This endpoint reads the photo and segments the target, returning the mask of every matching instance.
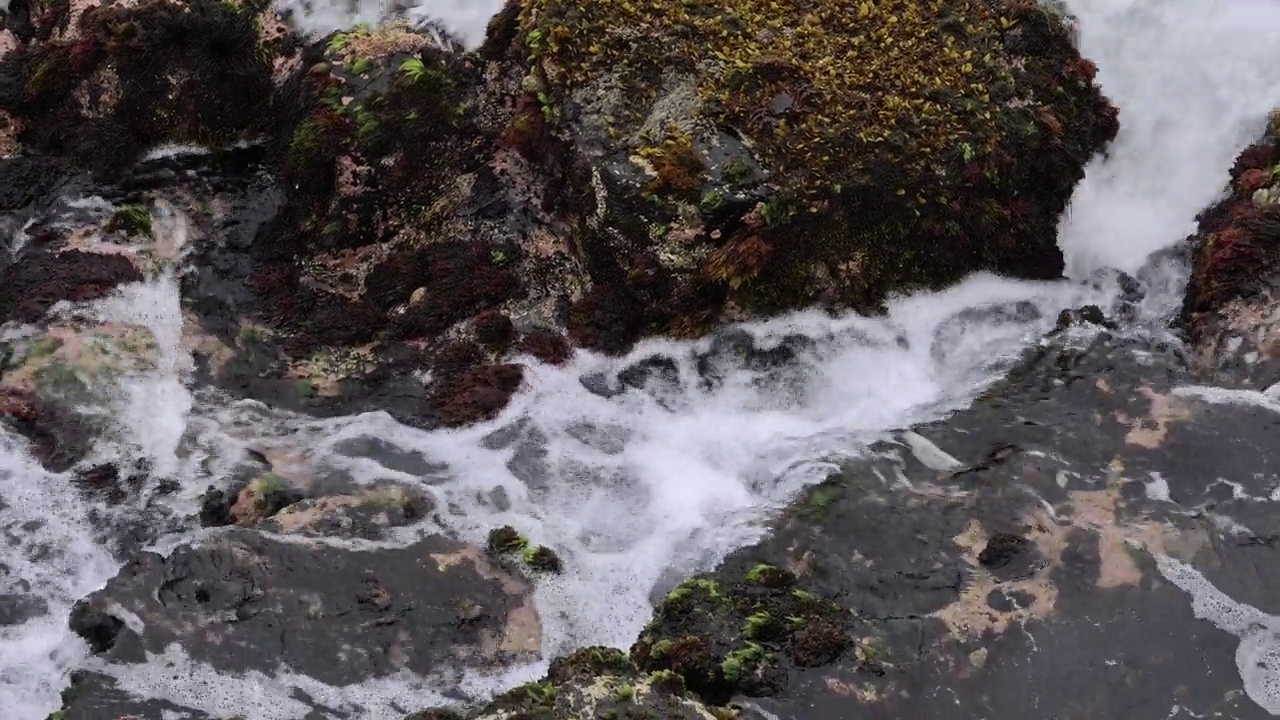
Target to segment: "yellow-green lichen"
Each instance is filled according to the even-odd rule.
[[[943,178],[952,173],[956,158],[978,161],[1000,143],[1007,114],[1021,115],[1023,124],[1032,124],[1031,98],[1018,97],[1021,66],[1010,57],[1003,38],[1019,24],[1021,15],[1001,2],[986,0],[838,0],[816,3],[793,0],[529,0],[522,14],[525,42],[552,87],[571,91],[605,76],[621,76],[623,85],[652,89],[654,78],[667,73],[695,74],[701,81],[699,93],[718,119],[747,133],[774,172],[807,189],[825,192],[834,184],[855,185],[877,181],[876,171],[896,164],[905,178]],[[896,191],[917,192],[905,184]]]

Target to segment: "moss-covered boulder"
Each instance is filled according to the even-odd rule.
[[[1184,302],[1182,321],[1194,349],[1193,364],[1203,381],[1234,387],[1263,390],[1280,383],[1280,256],[1280,132],[1280,116],[1276,116],[1264,137],[1240,153],[1231,169],[1226,193],[1219,201],[1199,215],[1197,232],[1187,241],[1192,260],[1192,271]]]
[[[665,274],[675,287],[692,286],[744,310],[769,312],[824,301],[872,307],[889,291],[948,283],[973,270],[991,269],[1025,277],[1056,277],[1062,269],[1054,228],[1086,161],[1115,135],[1117,114],[1093,84],[1094,66],[1077,55],[1060,14],[1029,1],[943,0],[936,2],[717,2],[662,0],[631,3],[527,0],[519,16],[512,51],[528,56],[527,85],[545,115],[598,169],[599,198],[626,196],[638,204],[605,202],[600,224],[584,241],[619,265],[627,294],[643,297],[636,280]],[[646,313],[646,330],[664,325],[654,313]],[[689,317],[671,317],[665,327],[681,326]]]
[[[865,648],[860,649],[855,636],[856,618],[847,610],[804,589],[791,571],[760,563],[744,574],[723,578],[697,577],[686,581],[670,592],[657,608],[654,617],[631,650],[632,658],[642,670],[675,673],[689,690],[712,704],[723,705],[736,695],[767,696],[785,688],[790,669],[821,667],[843,658],[856,664],[870,657]]]
[[[545,678],[510,690],[476,713],[466,716],[472,720],[649,720],[657,717],[666,720],[717,720],[736,717],[734,712],[726,708],[705,705],[686,693],[680,678],[671,672],[643,672],[622,652],[613,648],[589,647],[553,662]],[[432,710],[408,716],[405,720],[443,720],[462,717],[445,711]]]
[[[273,367],[291,368],[306,406],[342,404],[380,387],[401,421],[459,426],[495,417],[525,380],[517,354],[560,363],[574,346],[618,354],[648,334],[698,335],[725,321],[819,304],[875,311],[888,292],[943,285],[977,269],[1043,279],[1061,274],[1055,225],[1086,162],[1115,135],[1116,112],[1093,83],[1094,66],[1078,55],[1062,13],[1028,0],[941,0],[927,2],[645,0],[637,3],[513,0],[493,19],[483,46],[467,51],[439,27],[394,23],[305,38],[293,33],[260,1],[124,0],[62,14],[33,11],[24,44],[0,60],[0,110],[15,118],[28,149],[111,171],[156,144],[264,139],[272,178],[252,240],[231,245],[212,235],[195,246],[202,303],[242,317],[205,319],[212,326],[239,326],[266,340]],[[428,389],[413,374],[431,370]]]

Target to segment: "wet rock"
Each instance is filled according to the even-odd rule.
[[[93,433],[91,427],[77,415],[56,404],[44,401],[32,392],[12,389],[0,389],[0,417],[12,428],[31,442],[33,455],[48,469],[55,472],[61,472],[70,468],[88,453]]]
[[[331,684],[345,685],[406,670],[421,674],[458,665],[483,667],[536,657],[540,647],[540,623],[526,582],[489,564],[480,550],[434,536],[404,548],[358,551],[272,539],[254,532],[237,529],[197,547],[181,547],[166,558],[145,552],[126,565],[106,587],[76,604],[71,627],[97,651],[118,662],[136,659],[132,647],[157,653],[176,641],[194,658],[222,672],[258,671],[271,675],[281,666]]]
[[[243,487],[236,487],[224,491],[211,485],[200,498],[199,520],[202,527],[220,527],[234,524],[236,519],[231,512],[231,508]]]
[[[435,475],[448,468],[447,464],[432,461],[417,451],[402,449],[381,438],[362,436],[341,441],[334,446],[334,451],[350,457],[358,457],[367,458],[376,462],[389,470],[417,476]]]
[[[410,488],[388,484],[369,487],[355,494],[331,495],[303,500],[286,508],[258,524],[259,528],[272,532],[295,534],[310,537],[335,537],[374,540],[383,539],[389,529],[411,525],[425,518],[434,510],[435,504],[430,497]]]
[[[101,673],[78,670],[71,673],[69,686],[61,692],[61,708],[49,717],[58,720],[96,720],[124,718],[135,718],[139,720],[162,720],[169,717],[180,717],[192,720],[219,720],[205,713],[164,700],[137,697],[120,688],[114,678]]]
[[[595,718],[630,718],[653,717],[668,720],[709,720],[729,716],[730,711],[705,705],[686,692],[677,676],[671,673],[643,673],[620,651],[612,648],[590,647],[553,662],[544,678],[513,689],[501,695],[485,707],[468,715],[469,720],[499,720],[518,717],[553,718],[567,720],[591,720]],[[444,720],[460,716],[436,710],[410,715],[404,720]]]
[[[49,610],[47,602],[39,596],[23,594],[0,594],[0,627],[22,624],[31,619],[47,615]]]
[[[106,502],[111,505],[118,505],[132,496],[136,496],[148,477],[143,467],[133,468],[128,474],[122,477],[119,467],[113,463],[107,463],[76,471],[72,480],[86,495]]]
[[[523,367],[515,364],[503,364],[478,367],[443,379],[433,391],[430,403],[438,421],[448,427],[455,427],[494,418],[506,405],[509,399],[519,388],[523,378]]]
[[[563,571],[563,563],[557,554],[548,547],[531,543],[510,526],[504,526],[490,531],[487,542],[488,552],[497,558],[504,558],[510,560],[517,559],[523,562],[531,571],[557,574]]]
[[[273,516],[282,510],[304,498],[304,492],[291,484],[289,480],[273,473],[266,473],[248,482],[238,493],[228,511],[237,523],[248,525]]]
[[[82,302],[104,297],[118,285],[143,280],[143,275],[133,262],[121,255],[88,252],[77,250],[68,250],[60,252],[29,252],[22,255],[21,261],[10,265],[0,272],[0,318],[22,322],[38,321],[50,307],[59,301]]]
[[[777,694],[788,686],[788,674],[798,668],[813,668],[827,665],[854,651],[856,619],[847,610],[803,588],[792,572],[761,563],[734,580],[700,577],[685,581],[666,596],[631,651],[631,658],[646,671],[669,671],[682,678],[685,687],[710,704],[723,705],[739,693],[756,696]]]
[[[1280,273],[1280,198],[1271,168],[1280,154],[1280,139],[1270,135],[1240,153],[1231,172],[1231,179],[1224,198],[1198,216],[1197,232],[1187,241],[1192,257],[1192,270],[1180,322],[1188,332],[1198,376],[1207,382],[1228,387],[1264,390],[1280,381]]]
[[[1015,716],[1036,705],[1068,718],[1127,718],[1135,707],[1158,716],[1176,704],[1195,713],[1261,719],[1268,714],[1243,696],[1235,658],[1237,638],[1193,616],[1190,597],[1163,579],[1156,565],[1163,556],[1189,561],[1234,601],[1267,607],[1280,561],[1266,541],[1276,513],[1256,508],[1270,503],[1273,444],[1264,439],[1280,422],[1269,405],[1240,398],[1227,402],[1197,388],[1180,352],[1153,340],[1117,337],[1104,330],[1082,340],[1056,335],[1028,351],[1013,372],[965,411],[894,435],[820,484],[807,489],[774,523],[766,540],[732,553],[717,570],[686,583],[673,615],[667,598],[633,650],[637,664],[652,663],[654,645],[680,659],[668,666],[712,701],[731,691],[758,698],[757,707],[780,719],[842,716],[852,704],[888,717]],[[775,589],[744,590],[753,571],[757,581],[800,588],[835,609],[820,616],[845,632],[786,635],[780,644],[747,640],[755,608],[739,609],[739,603],[767,604]],[[744,685],[723,685],[725,652],[744,651],[757,663]],[[822,642],[840,636],[853,644]],[[1169,632],[1150,633],[1152,622]]]

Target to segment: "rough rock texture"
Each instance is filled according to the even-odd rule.
[[[1087,326],[1101,318],[1094,308],[1074,314],[971,408],[940,421],[894,433],[796,500],[775,522],[767,540],[732,553],[716,571],[684,582],[667,596],[630,652],[636,666],[674,679],[716,717],[773,718],[1053,717],[1086,719],[1178,716],[1266,719],[1264,680],[1242,682],[1241,671],[1274,679],[1280,670],[1260,655],[1237,668],[1237,648],[1271,642],[1280,556],[1273,552],[1277,526],[1273,442],[1280,406],[1261,396],[1222,396],[1196,385],[1186,358],[1168,344]],[[564,681],[553,675],[514,693],[532,718],[591,718],[596,706],[560,702],[561,689],[574,697],[589,680]],[[1239,603],[1241,620],[1198,618],[1192,602]],[[623,665],[593,671],[613,699]],[[1223,594],[1211,600],[1194,583],[1199,572]],[[599,717],[634,717],[613,706]]]
[[[719,709],[702,704],[686,692],[680,679],[671,673],[642,673],[619,649],[592,647],[554,661],[543,679],[513,689],[501,695],[486,707],[468,717],[474,720],[507,720],[551,718],[569,720],[594,720],[598,718],[610,718],[614,720],[641,720],[645,718],[660,718],[672,720],[718,720],[732,715],[716,714]],[[407,716],[406,720],[460,720],[462,716],[445,711],[432,710]]]
[[[178,642],[192,657],[221,671],[273,673],[279,664],[330,684],[345,685],[407,669],[422,674],[448,666],[484,665],[528,659],[540,652],[540,621],[527,583],[491,565],[480,550],[434,536],[404,548],[359,552],[319,544],[289,542],[238,529],[194,548],[182,547],[166,558],[150,553],[140,554],[100,591],[75,605],[70,625],[96,651],[119,663],[144,661],[143,651],[161,653],[169,643]]]
[[[655,1],[630,4],[531,0],[522,4],[512,52],[527,56],[531,67],[523,81],[553,126],[591,164],[600,212],[581,242],[593,288],[578,304],[580,334],[613,331],[592,305],[613,305],[612,294],[631,298],[643,308],[641,327],[684,321],[685,307],[653,308],[702,290],[750,313],[820,303],[874,307],[888,289],[946,284],[979,267],[1035,278],[1059,276],[1062,262],[1054,242],[1056,222],[1087,159],[1107,143],[1116,131],[1115,111],[1092,84],[1094,67],[1075,52],[1062,19],[1033,2],[848,3]]]
[[[1197,372],[1207,381],[1224,386],[1263,390],[1280,383],[1280,183],[1280,137],[1273,131],[1240,153],[1233,167],[1225,198],[1199,215],[1198,232],[1190,240],[1194,265],[1181,319],[1194,349]]]
[[[196,216],[195,272],[183,279],[191,317],[211,338],[197,353],[201,368],[228,390],[307,410],[385,408],[415,425],[459,425],[494,416],[521,384],[511,354],[563,361],[572,345],[618,353],[646,334],[698,335],[723,320],[815,303],[874,308],[887,291],[944,284],[975,268],[1054,278],[1062,268],[1053,229],[1085,162],[1114,136],[1116,115],[1093,83],[1093,65],[1077,55],[1063,17],[1028,0],[979,0],[871,5],[736,2],[726,7],[658,0],[646,4],[512,2],[494,19],[483,47],[467,53],[437,28],[357,28],[315,41],[292,34],[263,3],[204,0],[117,1],[100,4],[21,3],[14,11],[17,46],[0,60],[0,110],[20,129],[16,137],[43,162],[86,163],[100,178],[126,176],[122,228],[145,225],[144,210],[157,196]],[[240,172],[240,188],[168,160],[140,175],[132,160],[156,143],[222,143],[263,138],[261,171]],[[95,267],[104,288],[114,277],[111,259]],[[426,389],[413,373],[430,368],[435,386]],[[29,172],[30,158],[16,158],[12,173]],[[26,313],[37,315],[45,302],[34,296]],[[648,51],[630,52],[641,35]]]

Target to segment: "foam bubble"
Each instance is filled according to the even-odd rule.
[[[1280,617],[1269,615],[1249,605],[1237,602],[1219,590],[1191,565],[1167,556],[1156,556],[1158,569],[1164,577],[1191,596],[1195,617],[1209,621],[1215,626],[1242,639],[1235,655],[1238,670],[1241,676],[1246,694],[1252,701],[1272,715],[1280,715]]]

